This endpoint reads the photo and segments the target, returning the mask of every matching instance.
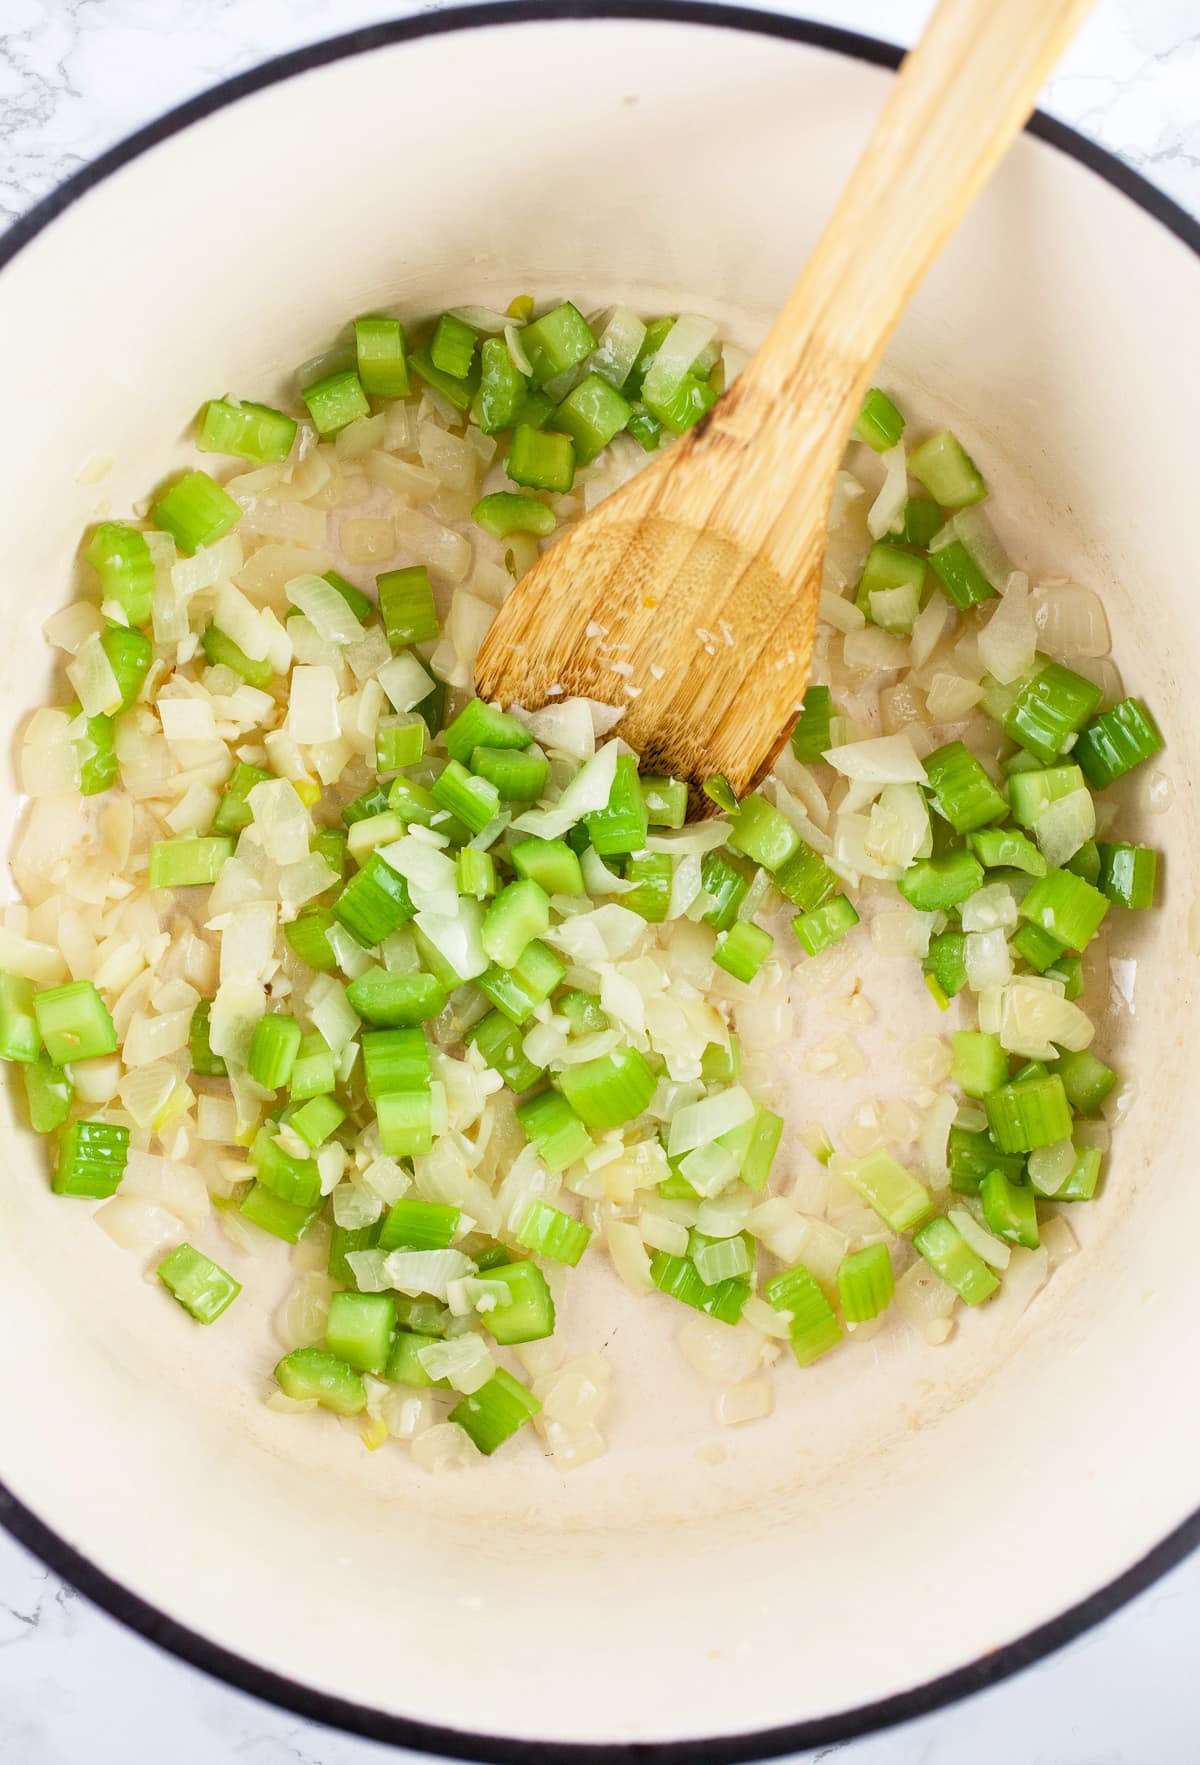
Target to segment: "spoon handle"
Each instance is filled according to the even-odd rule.
[[[712,414],[709,432],[696,442],[726,461],[747,447],[735,500],[750,510],[759,494],[781,508],[771,549],[785,579],[805,562],[813,523],[807,495],[780,500],[783,461],[792,460],[791,484],[809,483],[827,497],[833,468],[885,345],[923,276],[1027,119],[1043,83],[1093,0],[941,0],[923,35],[908,57],[816,250],[751,363]],[[728,529],[732,512],[726,503],[720,521]]]

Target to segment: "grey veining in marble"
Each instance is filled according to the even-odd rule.
[[[402,1755],[311,1725],[212,1682],[123,1630],[0,1534],[0,1765],[379,1765]],[[0,224],[7,223],[94,155],[177,102],[266,57],[405,10],[384,0],[0,0]],[[843,1765],[1196,1765],[1200,1752],[1195,1685],[1196,1640],[1200,1635],[1200,1560],[1183,1565],[1113,1619],[1041,1666],[964,1704],[887,1734],[821,1752]],[[1045,95],[1045,106],[1122,157],[1194,212],[1200,211],[1200,0],[1100,0]],[[781,7],[896,40],[911,40],[929,9],[926,0],[832,0],[823,5]]]

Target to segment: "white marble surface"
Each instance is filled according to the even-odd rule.
[[[0,1761],[12,1765],[203,1765],[242,1759],[253,1765],[375,1765],[404,1756],[306,1723],[214,1683],[126,1632],[0,1535]],[[0,223],[8,222],[94,154],[189,95],[270,55],[405,10],[387,0],[0,0]],[[951,1710],[899,1729],[811,1756],[851,1765],[1194,1765],[1200,1753],[1195,1690],[1196,1637],[1200,1634],[1200,1556],[1171,1574],[1114,1619],[1039,1667]],[[1045,106],[1120,155],[1193,211],[1200,211],[1200,5],[1197,0],[1100,0],[1045,96]],[[910,40],[928,10],[927,0],[831,0],[791,9],[895,40]]]

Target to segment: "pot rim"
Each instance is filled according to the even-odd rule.
[[[367,1739],[436,1757],[506,1765],[737,1765],[841,1743],[948,1707],[1037,1663],[1113,1614],[1200,1547],[1200,1507],[1128,1570],[1060,1615],[984,1657],[904,1692],[825,1717],[709,1740],[593,1744],[527,1740],[470,1732],[394,1715],[293,1681],[191,1630],[113,1579],[15,1497],[0,1479],[0,1526],[52,1571],[129,1629],[170,1654],[243,1692],[301,1716]],[[0,241],[0,270],[94,187],[163,141],[232,103],[300,74],[393,44],[492,26],[574,20],[645,21],[736,30],[805,45],[894,70],[903,58],[902,47],[852,30],[714,0],[486,0],[478,4],[366,26],[268,59],[179,104],[85,164],[14,222]],[[1200,222],[1160,189],[1101,146],[1039,110],[1025,126],[1028,133],[1080,163],[1142,209],[1200,258]]]

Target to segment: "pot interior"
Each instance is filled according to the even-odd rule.
[[[1195,804],[1200,617],[1188,569],[1194,527],[1183,469],[1200,392],[1193,328],[1200,269],[1169,231],[1063,153],[1024,137],[915,300],[880,374],[924,424],[952,423],[986,472],[1002,537],[1034,579],[1066,574],[1105,595],[1124,681],[1153,705],[1167,737],[1173,809],[1133,829],[1164,850],[1165,907],[1121,932],[1108,1046],[1138,1089],[1078,1255],[1023,1314],[1002,1299],[935,1350],[907,1336],[777,1378],[777,1414],[761,1427],[721,1431],[671,1339],[678,1320],[665,1301],[635,1302],[601,1269],[565,1311],[571,1346],[610,1354],[616,1375],[608,1457],[564,1479],[529,1444],[474,1474],[427,1477],[397,1449],[368,1454],[330,1416],[298,1422],[262,1406],[287,1255],[237,1269],[247,1295],[211,1335],[195,1329],[76,1208],[49,1196],[42,1151],[8,1111],[6,1206],[0,1240],[0,1473],[16,1496],[102,1570],[195,1632],[302,1685],[388,1713],[485,1735],[556,1741],[700,1740],[836,1715],[959,1669],[1050,1620],[1117,1576],[1188,1515],[1196,1502],[1200,1425],[1179,1392],[1172,1348],[1191,1331],[1195,1287],[1179,1248],[1200,1230],[1189,1101],[1195,981],[1186,928],[1199,856]],[[79,533],[103,500],[119,515],[161,476],[194,410],[215,392],[290,397],[292,372],[354,314],[383,305],[413,317],[461,300],[505,305],[515,292],[710,313],[752,344],[798,272],[887,90],[889,72],[821,49],[743,30],[645,19],[515,23],[428,36],[330,62],[229,104],[124,165],[51,223],[0,275],[4,334],[54,340],[51,377],[43,348],[11,351],[0,459],[9,497],[6,637],[0,675],[10,732],[51,687],[40,620],[70,596]],[[921,982],[879,963],[864,983],[881,1000]],[[98,454],[115,460],[101,488],[78,477]],[[9,770],[2,781],[5,830],[20,809]]]

